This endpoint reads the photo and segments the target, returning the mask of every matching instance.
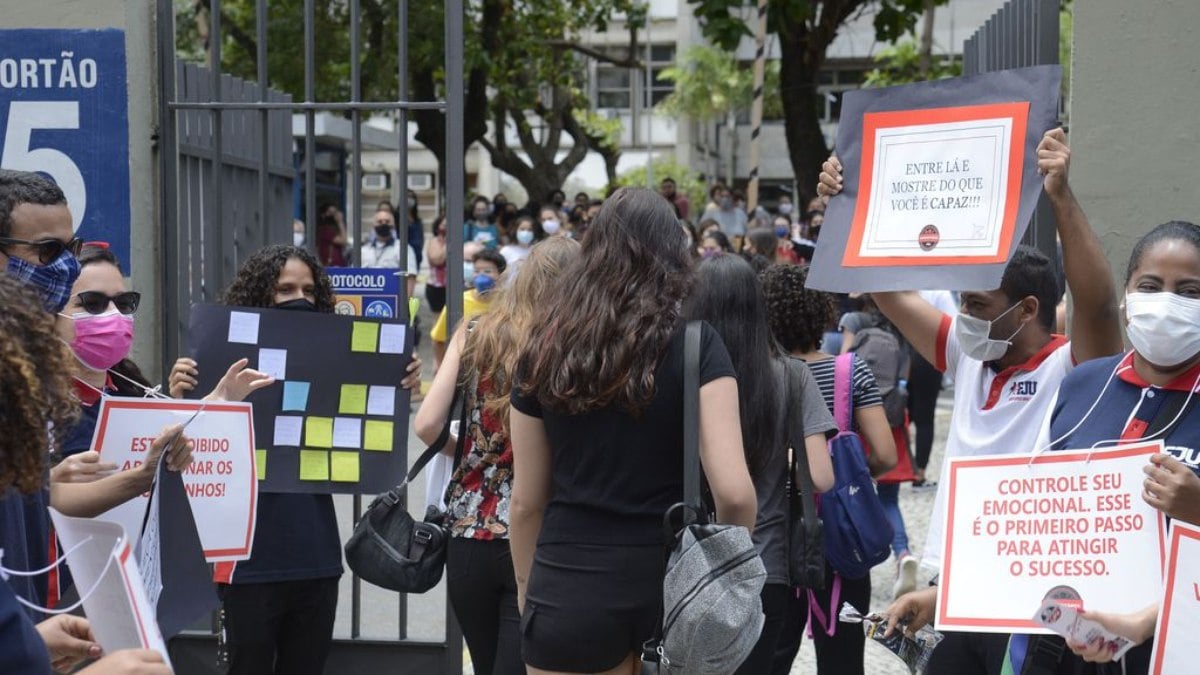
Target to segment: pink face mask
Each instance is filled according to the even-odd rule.
[[[132,316],[122,314],[114,309],[99,315],[77,313],[71,316],[75,329],[75,338],[71,346],[76,355],[85,366],[98,371],[108,370],[127,356],[131,348],[134,333]]]

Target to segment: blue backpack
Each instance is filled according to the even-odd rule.
[[[877,494],[866,461],[866,455],[861,437],[852,430],[852,370],[854,354],[848,353],[838,357],[835,363],[835,417],[840,433],[828,442],[836,485],[822,496],[820,508],[824,529],[825,556],[835,571],[845,577],[855,579],[867,576],[872,567],[888,559],[894,534]]]

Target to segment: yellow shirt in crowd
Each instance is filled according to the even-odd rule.
[[[488,302],[480,298],[473,289],[463,292],[463,318],[468,319],[486,312],[489,306]],[[448,341],[447,318],[448,308],[443,308],[430,334],[431,340],[444,343]]]

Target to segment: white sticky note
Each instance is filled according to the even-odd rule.
[[[275,418],[274,441],[274,446],[300,447],[301,443],[301,438],[303,423],[303,417],[295,416],[279,416]]]
[[[278,380],[286,380],[287,349],[277,349],[263,348],[259,350],[258,370]]]
[[[393,416],[395,412],[396,387],[392,386],[370,386],[367,407],[367,415]]]
[[[234,311],[230,313],[228,337],[228,342],[251,344],[258,344],[260,315],[253,313]]]
[[[379,353],[398,354],[403,354],[405,350],[406,325],[400,324],[381,324],[380,329]]]
[[[362,420],[357,418],[337,417],[334,419],[333,434],[333,446],[345,448],[362,448],[361,436]]]

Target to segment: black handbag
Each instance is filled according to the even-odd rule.
[[[444,524],[444,514],[431,506],[423,522],[417,522],[406,510],[403,499],[407,486],[445,445],[450,435],[451,418],[455,410],[459,410],[459,430],[453,465],[456,469],[461,461],[467,430],[467,398],[461,386],[456,388],[444,427],[435,442],[428,447],[414,463],[402,482],[391,490],[376,497],[359,520],[344,548],[347,564],[358,577],[382,588],[405,593],[422,593],[437,585],[443,574],[449,533]]]
[[[789,578],[791,585],[815,590],[825,588],[825,564],[823,534],[823,524],[816,507],[803,430],[802,396],[797,387],[798,378],[795,374],[795,367],[800,366],[789,357],[784,359],[787,442],[791,449],[788,470],[789,519],[788,554]]]

